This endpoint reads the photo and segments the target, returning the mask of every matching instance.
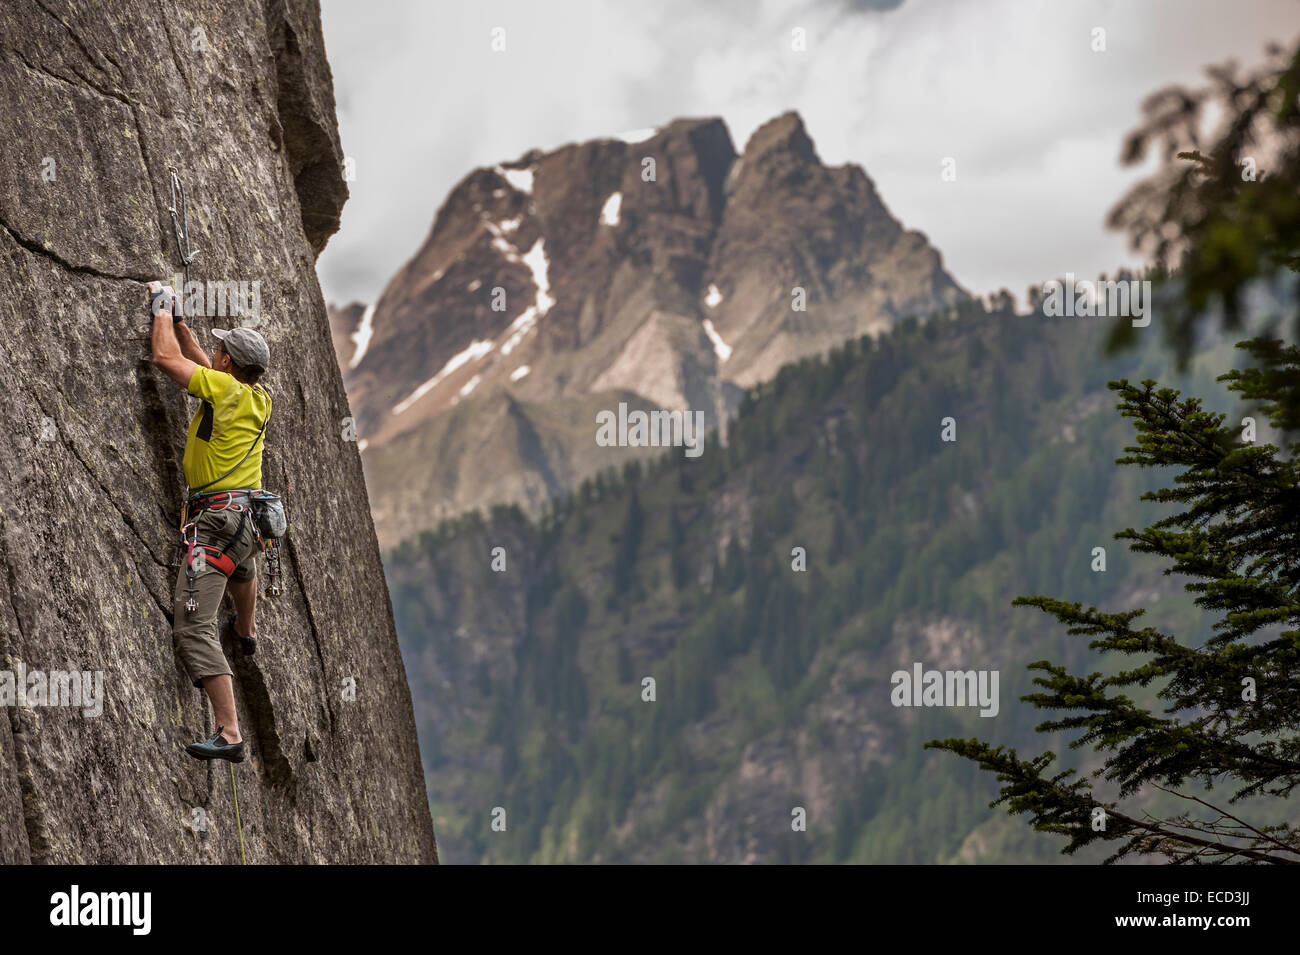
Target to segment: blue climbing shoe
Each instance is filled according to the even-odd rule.
[[[233,762],[242,762],[245,758],[245,744],[242,740],[237,743],[228,743],[221,734],[224,727],[218,726],[217,731],[213,736],[201,742],[191,743],[186,746],[187,753],[196,758],[205,760],[218,759],[223,759]]]

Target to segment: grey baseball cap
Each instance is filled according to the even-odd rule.
[[[212,334],[219,339],[223,340],[226,351],[237,365],[247,368],[256,367],[266,370],[269,366],[270,357],[268,344],[260,333],[250,328],[240,326],[232,329],[212,329]]]

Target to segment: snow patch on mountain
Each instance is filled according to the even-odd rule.
[[[725,342],[717,332],[709,318],[703,321],[704,331],[713,345],[715,353],[720,362],[725,362],[730,356],[733,350]]]
[[[509,355],[535,324],[538,316],[536,306],[530,306],[510,325],[511,337],[501,346],[501,355]]]
[[[510,262],[518,262],[522,261],[515,246],[506,237],[505,231],[502,226],[489,220],[485,220],[484,225],[493,236],[492,245],[497,250]]]
[[[611,194],[604,204],[601,215],[602,222],[607,225],[618,225],[620,220],[621,196],[621,192],[616,192]]]
[[[526,308],[510,327],[511,337],[502,345],[501,354],[508,355],[536,324],[537,319],[544,315],[555,303],[555,299],[550,295],[549,274],[549,262],[545,253],[544,240],[539,238],[521,260],[530,268],[537,291],[534,303]]]
[[[715,284],[709,284],[708,291],[705,300],[706,307],[714,308],[723,301],[723,297]]]
[[[531,368],[527,365],[522,365],[517,368],[511,373],[510,378],[511,381],[517,381],[525,377],[529,372]]]
[[[392,414],[400,414],[435,387],[450,374],[467,363],[482,357],[492,350],[494,346],[493,341],[473,341],[466,349],[449,359],[439,372],[418,387],[405,399],[392,409]]]
[[[355,348],[354,354],[349,363],[348,368],[355,368],[361,360],[369,345],[373,332],[373,326],[372,321],[375,310],[376,304],[371,302],[365,309],[357,329],[350,335],[350,340],[354,342]]]
[[[555,303],[555,299],[550,295],[549,272],[549,261],[545,253],[544,239],[538,238],[523,259],[530,269],[537,290],[536,305],[539,315],[544,315]]]

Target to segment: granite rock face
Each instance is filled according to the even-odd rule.
[[[283,546],[284,595],[265,595],[265,560],[259,557],[258,652],[248,659],[227,646],[249,760],[235,767],[244,856],[249,863],[430,863],[438,861],[409,695],[345,393],[314,265],[347,200],[330,75],[314,0],[118,0],[94,5],[56,0],[9,0],[0,9],[0,384],[6,408],[0,455],[0,700],[6,676],[74,672],[102,673],[102,708],[7,703],[0,708],[0,863],[239,863],[241,856],[228,764],[195,762],[182,746],[214,731],[204,695],[189,683],[171,647],[172,586],[180,559],[175,543],[185,481],[179,465],[194,400],[152,365],[144,282],[174,276],[179,264],[169,211],[169,167],[187,187],[195,281],[247,284],[255,309],[242,316],[201,314],[191,322],[205,351],[216,345],[209,329],[253,322],[271,344],[272,366],[263,380],[275,401],[264,452],[263,485],[285,496],[292,526]]]

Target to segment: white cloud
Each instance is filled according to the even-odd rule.
[[[1293,39],[1300,27],[1291,0],[1153,0],[1139,5],[1102,0],[1039,4],[1005,0],[908,0],[892,12],[854,12],[867,4],[837,0],[804,3],[672,0],[646,5],[600,0],[378,4],[323,0],[323,25],[334,78],[344,149],[357,163],[342,227],[320,259],[319,270],[328,299],[371,301],[425,237],[437,206],[471,169],[513,159],[528,151],[645,128],[679,117],[721,115],[740,150],[756,126],[788,109],[799,110],[824,162],[863,165],[895,217],[928,235],[959,282],[978,293],[1006,286],[1017,292],[1065,270],[1087,275],[1133,262],[1122,237],[1104,230],[1104,215],[1137,174],[1117,167],[1121,138],[1138,121],[1140,99],[1169,82],[1197,82],[1203,66],[1234,56],[1246,64],[1259,58],[1266,39]],[[947,155],[957,159],[958,181],[941,183],[938,162]],[[507,53],[495,54],[488,48],[492,26],[506,27]],[[790,52],[791,27],[807,30],[808,53]],[[1107,28],[1107,52],[1088,49],[1093,26]]]

